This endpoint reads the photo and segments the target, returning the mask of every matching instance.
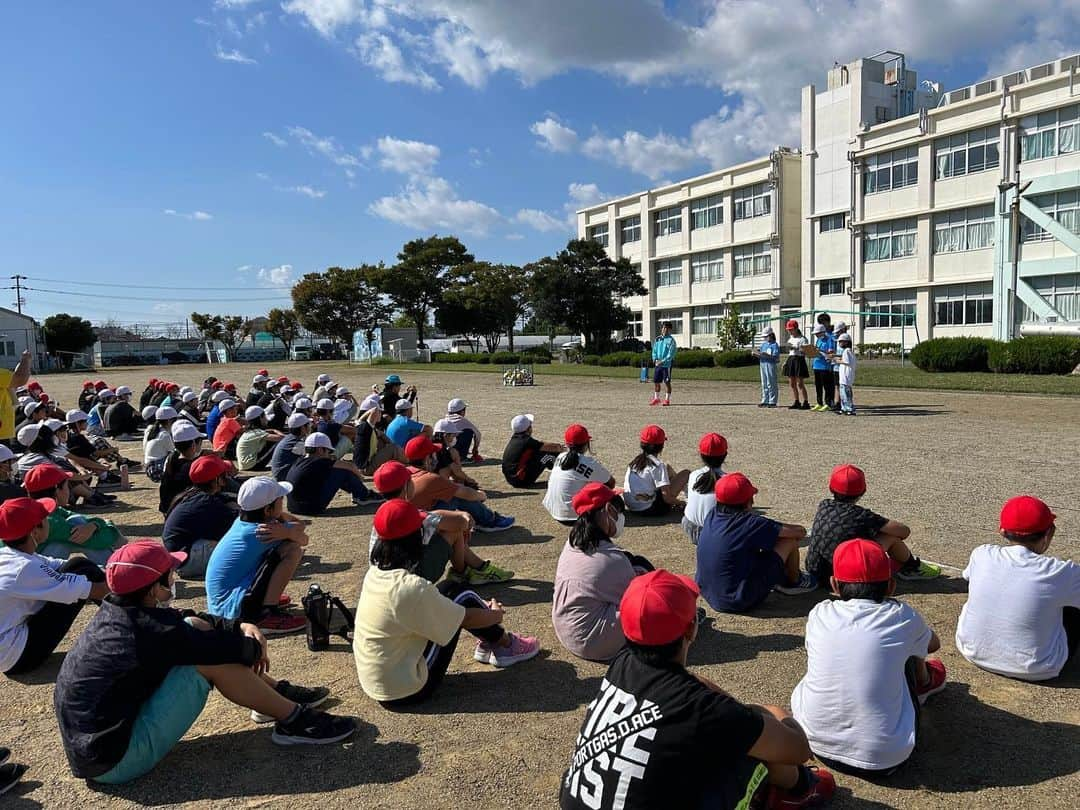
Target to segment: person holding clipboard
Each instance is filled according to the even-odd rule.
[[[784,365],[783,373],[788,379],[795,401],[789,408],[793,410],[811,410],[804,381],[810,375],[805,357],[815,355],[816,351],[801,331],[798,321],[794,319],[789,319],[786,324],[786,330],[789,335],[788,343],[789,355]]]

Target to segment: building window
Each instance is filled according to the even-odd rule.
[[[609,241],[608,231],[609,231],[607,222],[593,226],[589,230],[589,238],[597,242],[603,247],[608,247]]]
[[[693,255],[691,259],[692,283],[699,283],[717,281],[723,279],[723,254],[720,250]]]
[[[913,217],[876,224],[866,225],[864,233],[864,261],[868,262],[894,259],[912,256],[916,253],[917,236],[916,232],[917,222]]]
[[[738,189],[733,193],[734,205],[734,219],[739,220],[752,218],[771,214],[771,201],[772,191],[768,183],[760,183],[754,185]]]
[[[862,308],[874,314],[863,316],[863,328],[898,328],[902,326],[913,327],[916,311],[915,294],[913,290],[892,290],[866,294]]]
[[[697,335],[707,335],[716,336],[719,323],[723,316],[724,305],[717,304],[703,307],[696,307],[692,309],[692,334]]]
[[[682,262],[680,259],[657,261],[654,266],[655,270],[655,287],[676,286],[682,284]]]
[[[1040,195],[1031,198],[1031,201],[1053,219],[1074,234],[1080,234],[1080,190],[1075,189],[1067,191]],[[1021,219],[1021,238],[1023,242],[1053,240],[1052,235],[1027,217]]]
[[[939,180],[982,171],[999,166],[999,127],[993,126],[956,134],[936,140],[934,144],[935,152],[936,178]]]
[[[656,237],[664,236],[681,233],[681,208],[676,206],[655,212],[655,223]]]
[[[918,148],[914,146],[868,157],[865,162],[863,187],[865,195],[893,190],[916,184],[918,180]]]
[[[723,222],[723,199],[721,195],[716,195],[692,201],[690,206],[691,216],[691,229],[694,230],[717,226]]]
[[[641,237],[641,219],[639,215],[635,215],[624,219],[620,221],[621,244],[628,244],[640,241]]]
[[[1027,278],[1026,280],[1034,290],[1059,312],[1064,320],[1071,322],[1080,321],[1080,273],[1073,273]],[[1021,310],[1023,321],[1037,321],[1038,317],[1024,305]]]
[[[843,295],[845,291],[847,278],[838,278],[836,279],[830,279],[819,281],[819,296]]]
[[[772,270],[771,257],[771,247],[769,241],[755,244],[736,247],[733,252],[734,277],[739,278],[771,274]]]
[[[628,318],[624,333],[627,338],[641,338],[643,335],[643,318],[642,314],[639,310],[638,312],[632,312]]]
[[[1021,157],[1023,161],[1035,160],[1074,152],[1080,149],[1080,105],[1073,105],[1026,117],[1021,120]]]
[[[683,321],[683,315],[681,311],[659,311],[654,314],[655,320],[654,335],[661,335],[661,324],[665,322],[671,322],[671,333],[674,335],[680,335],[682,331]]]
[[[989,248],[994,246],[994,205],[987,205],[955,210],[935,215],[934,220],[934,253],[948,253]]]
[[[839,213],[823,216],[819,220],[819,233],[824,233],[832,231],[844,229],[846,225],[846,213]]]
[[[993,315],[992,282],[955,285],[937,288],[934,292],[935,325],[971,325],[992,323]]]

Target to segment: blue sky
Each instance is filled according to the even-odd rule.
[[[887,47],[906,51],[911,66],[949,88],[1076,50],[1080,0],[1027,0],[999,8],[971,0],[783,0],[512,0],[175,0],[171,2],[26,2],[7,9],[0,51],[0,103],[0,258],[8,272],[28,275],[27,311],[38,318],[65,310],[96,320],[171,322],[193,310],[257,315],[282,302],[291,280],[333,264],[392,261],[403,241],[432,233],[456,233],[481,259],[524,263],[559,249],[571,233],[569,213],[606,195],[623,194],[765,153],[778,142],[797,146],[799,87],[823,80],[827,67]]]

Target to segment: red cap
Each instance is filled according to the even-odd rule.
[[[66,471],[53,464],[39,464],[28,471],[23,477],[23,487],[29,493],[40,492],[57,486],[62,482],[73,477],[72,473]]]
[[[704,435],[699,442],[698,448],[701,455],[710,457],[727,455],[728,451],[728,443],[725,437],[717,433],[713,432]]]
[[[175,390],[179,390],[180,386],[174,382],[169,382],[166,387],[168,391]]]
[[[38,398],[40,402],[44,403],[48,403],[49,397],[47,393],[42,392]]]
[[[863,495],[866,491],[865,475],[861,469],[851,464],[843,464],[834,468],[830,477],[829,488],[832,493],[843,496],[854,497]]]
[[[215,390],[219,390],[223,388],[224,384],[219,380],[215,380],[211,385],[211,389]]]
[[[373,477],[373,482],[376,490],[381,493],[394,492],[401,490],[411,478],[411,473],[406,466],[396,461],[386,461],[376,470]]]
[[[303,384],[298,381],[292,381],[291,386],[293,390],[300,390],[304,388]]]
[[[93,387],[94,386],[94,382],[90,380],[87,380],[83,382],[83,387],[84,389]]]
[[[148,385],[152,386],[159,382],[160,381],[156,378],[149,378]]]
[[[107,388],[107,383],[103,380],[97,380],[94,384],[95,389],[99,391]]]
[[[384,541],[388,541],[402,538],[416,532],[423,525],[424,515],[416,507],[406,501],[399,498],[394,498],[381,505],[374,516],[374,528],[379,538]]]
[[[662,428],[656,425],[649,425],[642,429],[640,436],[641,442],[648,444],[661,445],[665,443],[667,439],[666,434]]]
[[[834,552],[832,564],[834,576],[838,581],[852,583],[875,583],[888,581],[892,576],[892,567],[889,557],[882,547],[876,543],[865,539],[852,539],[839,544]]]
[[[7,542],[22,540],[51,513],[57,508],[56,501],[50,498],[35,499],[27,497],[20,497],[7,500],[0,504],[0,540]]]
[[[290,379],[286,376],[279,376],[275,381],[279,384],[286,384],[290,382]]]
[[[37,380],[33,380],[28,383],[27,388],[29,390],[41,390],[42,388],[41,384]]]
[[[582,425],[577,423],[569,425],[564,434],[564,440],[567,445],[583,445],[589,443],[592,437],[589,434],[587,429]]]
[[[257,374],[264,376],[269,376],[269,373],[267,369],[261,369],[259,370],[258,370]]]
[[[202,484],[207,483],[226,473],[232,472],[234,468],[232,464],[218,456],[211,454],[198,457],[189,467],[188,478],[195,484]]]
[[[232,382],[228,382],[224,384],[224,390],[236,392],[236,384]]]
[[[652,646],[668,644],[679,638],[696,618],[696,603],[700,592],[696,583],[689,577],[673,574],[661,568],[634,578],[626,589],[620,603],[619,612],[620,621],[625,637],[635,643]]]
[[[111,555],[105,566],[106,581],[111,591],[116,594],[128,594],[154,583],[169,571],[179,567],[187,560],[188,554],[184,552],[169,552],[158,540],[142,539],[122,545]]]
[[[725,505],[736,506],[748,503],[758,491],[744,474],[737,472],[732,472],[722,476],[717,480],[714,490],[715,496],[718,502]]]
[[[415,437],[408,442],[404,449],[406,458],[411,461],[419,461],[442,449],[442,445],[433,443],[429,437],[425,435],[421,435]]]
[[[604,506],[617,496],[621,494],[622,490],[609,488],[606,484],[596,482],[588,484],[572,497],[571,505],[577,515],[581,515]]]
[[[785,328],[788,330],[794,330],[800,328],[799,322],[794,319],[789,319],[786,323]]]
[[[1042,500],[1030,495],[1023,495],[1009,499],[1002,508],[1000,518],[1000,528],[1005,531],[1022,535],[1035,535],[1045,533],[1056,520],[1056,516]]]

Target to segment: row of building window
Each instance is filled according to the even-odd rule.
[[[772,275],[772,250],[769,241],[736,247],[732,251],[733,274],[735,278]],[[724,276],[724,260],[723,251],[719,250],[696,254],[690,257],[691,280],[695,283],[702,283],[722,280]],[[653,262],[655,287],[676,286],[682,284],[682,259],[669,259]]]
[[[1065,107],[1026,117],[1021,120],[1021,160],[1026,161],[1035,160],[1075,152],[1080,148],[1080,104]]]
[[[1074,234],[1080,234],[1080,189],[1072,190],[1035,196],[1030,200],[1052,219]],[[1026,242],[1052,240],[1051,234],[1026,217],[1022,217],[1021,226],[1021,239]]]
[[[690,308],[691,334],[715,336],[720,322],[727,312],[727,304],[716,304]],[[771,315],[773,309],[769,301],[741,303],[737,304],[740,319],[744,321],[758,321]],[[671,321],[673,335],[683,335],[683,310],[670,310],[653,312],[654,334],[659,333],[659,325],[666,321]],[[626,330],[627,336],[640,338],[642,334],[643,319],[641,312],[631,314]]]
[[[994,244],[995,222],[993,204],[988,204],[944,212],[935,215],[933,219],[933,253],[938,254],[992,248]],[[889,260],[914,256],[917,248],[917,222],[913,217],[868,225],[864,228],[864,261],[868,262]]]

